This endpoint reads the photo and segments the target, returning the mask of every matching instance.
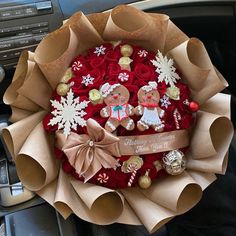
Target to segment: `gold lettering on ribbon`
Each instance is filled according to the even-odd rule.
[[[119,148],[121,155],[142,155],[163,152],[181,148],[186,147],[189,145],[189,137],[188,130],[177,130],[175,131],[167,132],[147,135],[133,136],[119,136],[120,141],[119,142]]]

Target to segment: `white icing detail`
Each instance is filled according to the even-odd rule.
[[[133,108],[129,103],[128,107],[129,111],[129,115],[132,114],[132,108]]]
[[[159,115],[161,119],[164,115],[165,113],[165,111],[164,110],[161,110]]]
[[[109,117],[109,115],[106,108],[103,108],[102,111],[103,112],[105,117]]]
[[[100,89],[100,92],[102,96],[103,97],[105,98],[106,97],[117,87],[121,86],[120,85],[119,83],[111,85],[107,82],[108,83],[103,84]]]
[[[138,111],[139,115],[142,115],[143,114],[142,110],[142,106],[140,104],[138,107]]]
[[[157,108],[151,109],[150,109],[146,107],[144,107],[144,111],[143,116],[142,115],[141,121],[150,126],[151,125],[159,125],[161,124],[161,120],[160,120]]]
[[[150,81],[149,83],[148,81],[148,85],[142,87],[141,89],[147,92],[149,92],[153,90],[156,90],[157,88],[157,83],[154,81]]]
[[[165,95],[160,99],[161,106],[167,108],[169,108],[167,107],[172,104],[171,103],[169,100],[169,97]]]
[[[131,126],[134,122],[132,119],[130,119],[126,126],[126,129],[129,130]]]
[[[92,85],[95,78],[91,77],[91,75],[89,74],[85,76],[82,76],[82,82],[80,82],[86,86],[90,85],[91,83]]]
[[[138,120],[138,124],[140,124],[146,128],[144,129],[148,129],[149,127],[149,126],[145,124],[145,123],[140,120],[139,122]]]
[[[102,45],[100,47],[96,47],[94,53],[98,56],[106,54],[105,53],[106,48]]]
[[[109,121],[108,120],[106,124],[110,127],[113,132],[116,128],[110,121]]]
[[[167,85],[174,86],[174,83],[178,82],[176,81],[180,79],[181,79],[177,73],[176,72],[175,73],[176,69],[174,66],[174,60],[172,59],[168,59],[167,56],[163,56],[161,52],[158,49],[158,53],[155,60],[151,60],[152,64],[156,67],[156,71],[159,75],[158,76],[158,82],[163,82],[163,80],[166,84]]]
[[[71,129],[77,129],[77,125],[82,126],[86,126],[86,122],[83,117],[87,114],[84,110],[88,105],[89,101],[85,101],[79,102],[79,97],[75,98],[73,93],[71,89],[70,89],[68,93],[66,98],[62,97],[61,98],[60,102],[56,100],[51,100],[51,105],[56,109],[51,112],[51,113],[54,117],[49,121],[48,125],[53,125],[51,126],[58,124],[58,130],[63,129],[63,133],[67,136],[71,133]]]

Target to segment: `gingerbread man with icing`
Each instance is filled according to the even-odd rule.
[[[133,130],[135,126],[133,120],[128,116],[132,116],[134,113],[134,107],[129,104],[128,103],[130,95],[128,89],[124,86],[118,83],[117,84],[113,84],[105,83],[105,84],[101,86],[100,91],[101,94],[104,102],[107,106],[102,109],[100,113],[101,117],[109,117],[105,125],[105,129],[111,132],[115,131],[116,129],[119,125],[123,126],[126,130]]]
[[[151,80],[148,84],[140,88],[138,92],[138,96],[139,104],[135,109],[135,114],[139,116],[142,116],[140,120],[137,123],[137,128],[141,131],[148,130],[151,126],[155,131],[159,132],[163,131],[164,127],[164,123],[161,119],[164,115],[164,110],[162,110],[159,106],[160,95],[157,89],[157,83]]]

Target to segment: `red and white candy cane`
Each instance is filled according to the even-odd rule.
[[[180,129],[180,125],[179,122],[181,120],[181,116],[177,108],[176,108],[173,113],[175,123],[176,129]]]
[[[127,168],[127,171],[131,173],[132,173],[130,178],[128,182],[128,186],[131,187],[135,178],[135,177],[137,173],[137,171],[138,169],[136,164],[131,163]]]

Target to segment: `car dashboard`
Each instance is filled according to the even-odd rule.
[[[236,74],[235,66],[236,58],[236,1],[206,1],[202,0],[198,1],[194,0],[187,1],[159,0],[134,1],[116,0],[112,1],[102,0],[98,0],[94,1],[88,0],[79,1],[75,0],[2,0],[0,3],[0,130],[9,124],[8,119],[11,113],[10,107],[3,103],[3,95],[6,89],[11,82],[19,56],[23,50],[27,50],[34,51],[41,40],[49,33],[60,27],[65,19],[69,18],[74,13],[80,10],[87,14],[94,12],[106,11],[119,4],[130,4],[140,9],[150,12],[155,12],[167,14],[176,25],[190,37],[198,37],[205,45],[213,63],[228,81],[229,86],[224,92],[232,95],[231,107],[233,111],[231,115],[234,126],[236,125],[236,84],[235,80]],[[116,224],[109,226],[99,226],[87,223],[73,216],[67,220],[63,220],[56,211],[33,193],[19,192],[20,182],[18,178],[10,155],[2,143],[0,146],[0,195],[0,235],[67,235],[65,236],[76,235],[150,235],[141,227],[127,227],[121,224]],[[233,158],[236,148],[236,141],[235,137],[231,145],[228,172],[234,175],[236,170]],[[167,235],[166,227],[152,235]],[[1,187],[5,184],[10,185],[6,194]],[[9,195],[9,200],[4,201],[4,194]],[[16,192],[14,196],[14,184]],[[21,227],[23,223],[26,227]]]

